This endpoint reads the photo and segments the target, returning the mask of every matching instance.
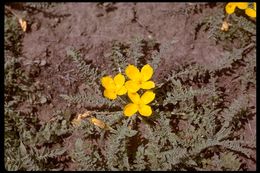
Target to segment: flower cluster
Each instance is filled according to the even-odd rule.
[[[117,74],[113,79],[111,76],[106,76],[101,79],[101,83],[104,88],[105,88],[104,92],[104,96],[109,99],[113,100],[117,98],[117,96],[123,95],[127,93],[128,97],[133,102],[128,104],[124,107],[124,115],[129,117],[133,115],[138,112],[143,116],[151,116],[152,112],[152,109],[148,104],[153,101],[155,97],[155,93],[150,90],[151,89],[155,87],[155,83],[149,80],[152,78],[153,72],[153,68],[148,64],[144,65],[141,70],[140,72],[139,69],[133,65],[128,65],[125,71],[126,75],[129,79],[129,80],[125,82],[125,78],[121,73]],[[141,89],[147,90],[140,96],[137,92]]]
[[[229,14],[235,13],[234,12],[236,8],[237,7],[242,10],[245,10],[245,14],[249,16],[249,17],[256,18],[256,2],[253,3],[253,7],[252,8],[250,7],[251,3],[245,2],[232,2],[231,4],[231,2],[227,4],[225,8],[226,12]]]

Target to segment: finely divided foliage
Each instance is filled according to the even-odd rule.
[[[216,68],[207,69],[201,66],[192,63],[177,69],[164,79],[166,80],[153,89],[156,94],[155,100],[151,105],[154,110],[152,115],[148,118],[139,115],[128,118],[123,116],[123,106],[130,101],[127,97],[122,96],[121,112],[116,112],[117,116],[108,110],[98,110],[101,112],[95,112],[97,117],[115,130],[113,131],[103,131],[100,135],[100,139],[104,142],[106,147],[102,149],[105,153],[101,154],[102,162],[105,170],[217,170],[242,170],[243,163],[239,155],[249,159],[254,155],[255,141],[247,141],[237,138],[236,130],[244,127],[247,121],[255,112],[254,108],[250,107],[246,94],[230,101],[227,100],[228,93],[220,87],[219,83],[224,75],[222,74],[226,69],[233,70],[237,59],[242,60],[248,57],[247,61],[253,61],[242,68],[253,74],[255,66],[251,66],[255,57],[243,55],[244,49],[240,50],[234,49],[228,56],[223,58],[231,58],[224,66],[219,66],[218,62],[212,65]],[[180,122],[185,123],[184,129],[176,128]],[[226,159],[230,159],[231,164],[224,163]],[[246,83],[245,78],[240,77],[241,82]],[[156,65],[151,64],[152,67]]]
[[[153,76],[162,66],[160,61],[166,48],[170,48],[169,43],[163,43],[156,49],[156,40],[137,38],[130,43],[116,42],[111,52],[103,56],[113,64],[109,72],[85,61],[79,51],[72,49],[67,50],[68,58],[75,63],[87,88],[84,93],[78,93],[74,95],[60,95],[72,105],[80,105],[88,111],[73,119],[73,115],[65,110],[53,113],[53,119],[41,124],[32,111],[29,115],[16,109],[17,105],[36,93],[33,85],[24,72],[15,67],[20,60],[6,56],[5,69],[5,169],[10,170],[65,170],[57,163],[61,162],[58,158],[63,158],[73,165],[76,170],[127,170],[233,170],[240,170],[247,169],[244,165],[246,159],[253,160],[256,147],[255,138],[247,140],[237,134],[239,130],[246,127],[250,119],[256,114],[255,109],[250,103],[250,96],[246,93],[256,85],[256,61],[254,33],[255,29],[251,21],[246,20],[244,28],[239,21],[233,27],[243,27],[238,31],[248,36],[247,44],[240,44],[240,47],[227,50],[208,67],[201,66],[192,62],[181,65],[169,71],[159,83]],[[219,21],[212,18],[197,24],[207,26],[216,40],[220,42],[222,38],[229,38],[228,42],[232,43],[233,29],[224,34],[211,28],[213,23]],[[227,86],[222,86],[221,82],[224,78],[232,76],[232,82],[237,82],[242,85],[235,89],[241,90],[241,94],[237,96],[228,90]],[[80,134],[71,147],[65,146],[63,142],[69,139],[72,134]],[[11,96],[13,92],[21,93],[21,97]],[[21,85],[17,85],[17,79],[24,81]],[[238,17],[234,15],[232,20],[237,21]],[[228,6],[229,10],[233,10],[234,6]],[[222,18],[216,15],[216,19]]]

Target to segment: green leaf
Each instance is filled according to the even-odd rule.
[[[80,138],[78,139],[77,140],[75,144],[75,146],[76,150],[81,150],[83,146],[83,142]]]
[[[28,153],[27,152],[26,148],[23,143],[24,142],[20,141],[20,147],[19,147],[21,155],[24,156]]]
[[[46,126],[45,125],[44,134],[43,132],[44,137],[46,140],[50,140],[51,134],[50,129],[50,125],[48,122]]]
[[[126,131],[126,136],[128,137],[132,137],[136,135],[138,131],[134,130],[130,130],[130,129]]]

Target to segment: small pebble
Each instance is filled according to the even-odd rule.
[[[41,66],[45,66],[46,64],[46,60],[41,60],[40,65]]]

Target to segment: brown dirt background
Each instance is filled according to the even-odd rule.
[[[192,14],[184,13],[185,9],[192,8],[197,4],[193,3],[107,3],[103,4],[91,3],[62,3],[32,14],[29,14],[28,19],[31,23],[29,30],[24,36],[22,43],[22,56],[24,60],[23,66],[28,73],[34,72],[35,81],[44,88],[44,93],[51,98],[50,102],[41,106],[37,106],[38,116],[41,121],[49,121],[53,111],[60,110],[69,109],[67,102],[58,95],[63,94],[75,94],[83,83],[77,75],[74,64],[66,57],[66,50],[72,46],[79,50],[86,60],[92,60],[93,64],[101,68],[106,69],[106,61],[104,54],[110,51],[114,40],[126,42],[137,36],[144,38],[154,38],[158,43],[170,42],[174,41],[170,48],[166,50],[162,59],[163,63],[155,72],[155,78],[158,80],[169,71],[186,61],[193,61],[203,65],[208,66],[220,57],[223,51],[223,47],[215,44],[213,40],[208,38],[208,35],[203,32],[199,32],[195,41],[195,22],[201,18],[212,15],[222,7],[224,14],[224,4],[214,4],[200,3],[202,10]],[[246,136],[251,137],[256,135],[255,117],[241,134]],[[240,93],[231,90],[239,84],[235,83],[230,84],[231,78],[227,77],[223,84],[228,86],[235,96]],[[46,61],[46,65],[39,67],[29,66],[27,62],[38,61]],[[256,166],[254,162],[249,161],[250,170],[255,170]],[[252,105],[256,105],[255,98],[252,98]],[[74,108],[75,113],[81,110]],[[252,95],[255,95],[255,90],[252,90]]]

